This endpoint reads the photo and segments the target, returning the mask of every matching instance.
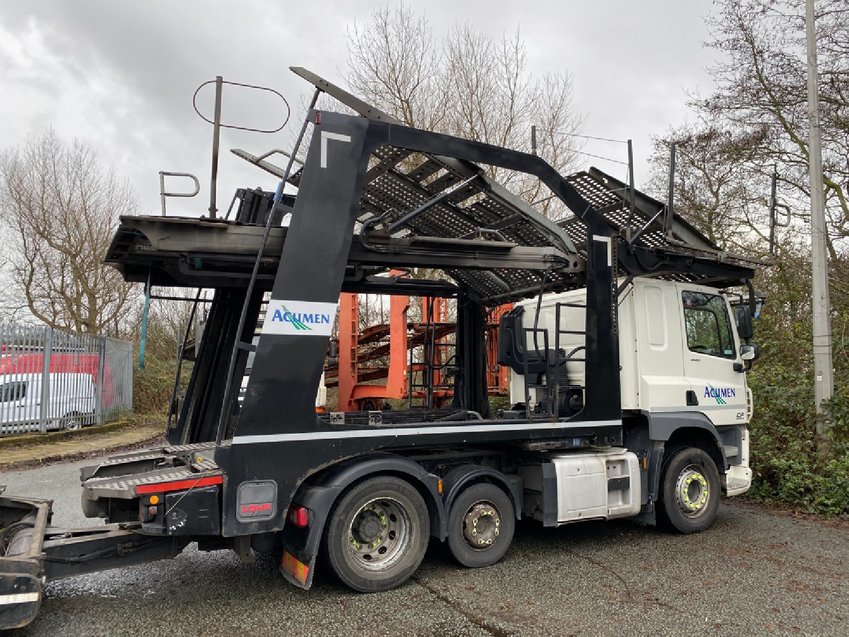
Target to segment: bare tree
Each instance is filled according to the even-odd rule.
[[[803,208],[809,196],[807,133],[806,56],[804,18],[804,4],[787,0],[716,0],[721,10],[711,23],[713,40],[710,44],[723,54],[723,60],[711,69],[718,88],[707,100],[695,100],[694,105],[706,118],[732,130],[743,137],[759,134],[760,140],[748,149],[754,161],[777,165],[783,183],[792,187]],[[823,144],[823,171],[830,236],[828,244],[832,259],[836,258],[840,240],[849,237],[849,161],[849,11],[844,0],[820,0],[817,4],[817,38],[820,73],[821,132]]]
[[[772,165],[764,165],[757,150],[766,134],[761,128],[750,131],[734,131],[712,122],[700,121],[696,124],[686,125],[671,129],[664,137],[653,139],[654,150],[651,158],[652,172],[649,188],[660,200],[665,200],[668,192],[668,167],[672,143],[676,149],[674,209],[721,248],[741,253],[766,252],[768,243],[768,212]]]
[[[207,317],[208,306],[201,301],[192,317],[192,311],[197,294],[197,289],[162,287],[158,287],[155,294],[165,297],[170,297],[175,300],[152,299],[149,310],[146,354],[165,360],[174,358],[182,344],[188,325],[190,338],[195,337],[194,328]],[[190,319],[194,320],[189,324]]]
[[[0,211],[3,223],[11,234],[10,276],[33,316],[53,327],[71,329],[76,331],[116,335],[124,331],[126,316],[136,294],[116,270],[102,264],[119,216],[134,213],[136,208],[130,188],[101,166],[94,153],[85,143],[76,141],[67,146],[51,129],[38,138],[21,147],[0,155]]]
[[[565,73],[535,76],[528,71],[525,46],[519,31],[496,39],[468,24],[454,26],[441,42],[437,43],[429,23],[403,4],[376,8],[370,23],[353,27],[349,33],[348,82],[353,91],[408,125],[525,151],[530,151],[531,125],[537,125],[538,153],[562,174],[573,168],[577,139],[571,136],[580,131],[584,119],[572,107],[572,79]],[[487,171],[530,202],[544,197],[539,180],[489,167]],[[541,205],[544,212],[555,215],[552,199]]]
[[[394,115],[407,125],[435,130],[440,129],[445,116],[447,95],[443,90],[440,65],[443,53],[434,47],[431,29],[425,17],[417,17],[401,3],[392,11],[386,5],[374,11],[371,24],[364,26],[354,25],[349,33],[348,81],[353,91],[372,101],[377,107]]]

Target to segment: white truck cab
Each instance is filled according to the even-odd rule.
[[[723,488],[728,496],[745,493],[751,485],[748,424],[752,416],[752,396],[746,382],[747,361],[752,359],[739,337],[730,301],[715,288],[693,284],[648,278],[620,280],[618,319],[622,417],[641,415],[651,420],[669,422],[671,418],[703,423],[702,417],[715,427],[730,467],[723,477]],[[560,314],[559,348],[567,354],[566,371],[571,387],[586,386],[585,367],[583,362],[586,290],[582,289],[544,296],[537,311],[538,300],[531,299],[516,305],[524,308],[524,325],[529,328],[533,326],[545,332],[529,332],[526,337],[528,351],[554,347],[558,310]],[[511,371],[510,390],[511,404],[528,402],[532,409],[537,402],[537,390],[527,387],[523,374]],[[582,404],[579,396],[572,399],[576,410]]]

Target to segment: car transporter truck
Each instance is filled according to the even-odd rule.
[[[685,533],[705,530],[715,520],[720,496],[741,494],[750,487],[748,424],[753,410],[745,375],[758,350],[751,340],[756,261],[725,253],[666,206],[595,169],[563,177],[536,155],[408,127],[308,71],[292,70],[346,107],[346,114],[311,107],[291,156],[311,131],[303,166],[296,170],[255,162],[281,178],[276,193],[240,189],[234,220],[156,216],[123,217],[106,258],[129,281],[209,290],[209,312],[186,390],[172,405],[165,447],[116,455],[81,471],[83,511],[106,522],[82,530],[51,527],[52,501],[0,494],[0,628],[23,626],[36,617],[45,581],[172,557],[194,542],[201,551],[230,549],[249,562],[253,551],[276,553],[283,576],[295,586],[310,588],[319,554],[344,584],[359,592],[380,592],[401,585],[417,570],[431,539],[446,542],[457,561],[468,568],[492,565],[508,551],[517,519],[531,518],[548,527],[577,521],[631,517]],[[404,294],[451,299],[456,307],[452,404],[347,412],[314,408],[341,292],[382,295]],[[538,178],[566,214],[554,222],[492,178],[492,167]],[[495,410],[487,397],[486,371],[497,364],[510,367],[511,402]],[[499,321],[497,361],[486,359],[486,313],[506,303],[515,304]],[[253,364],[240,401],[241,382],[250,352]]]

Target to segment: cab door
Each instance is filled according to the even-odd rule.
[[[677,284],[681,308],[684,362],[684,373],[690,386],[688,394],[688,409],[702,412],[716,425],[738,424],[744,422],[746,417],[746,383],[736,332],[733,326],[729,304],[725,298],[711,289],[683,284]]]

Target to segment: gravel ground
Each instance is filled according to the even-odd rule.
[[[587,523],[546,530],[532,523],[519,523],[513,546],[501,563],[487,569],[471,570],[456,568],[443,546],[433,543],[416,577],[398,590],[374,595],[353,594],[325,572],[319,571],[313,591],[303,592],[287,584],[269,561],[245,566],[230,552],[201,553],[191,546],[176,559],[48,583],[41,613],[31,626],[15,635],[275,635],[429,635],[436,636],[579,635],[841,635],[849,635],[849,528],[777,513],[746,503],[725,500],[714,528],[694,536],[670,535],[627,522]],[[79,512],[78,468],[92,461],[59,464],[30,471],[0,473],[0,484],[8,484],[7,493],[54,498],[55,524],[77,527],[91,524]]]

